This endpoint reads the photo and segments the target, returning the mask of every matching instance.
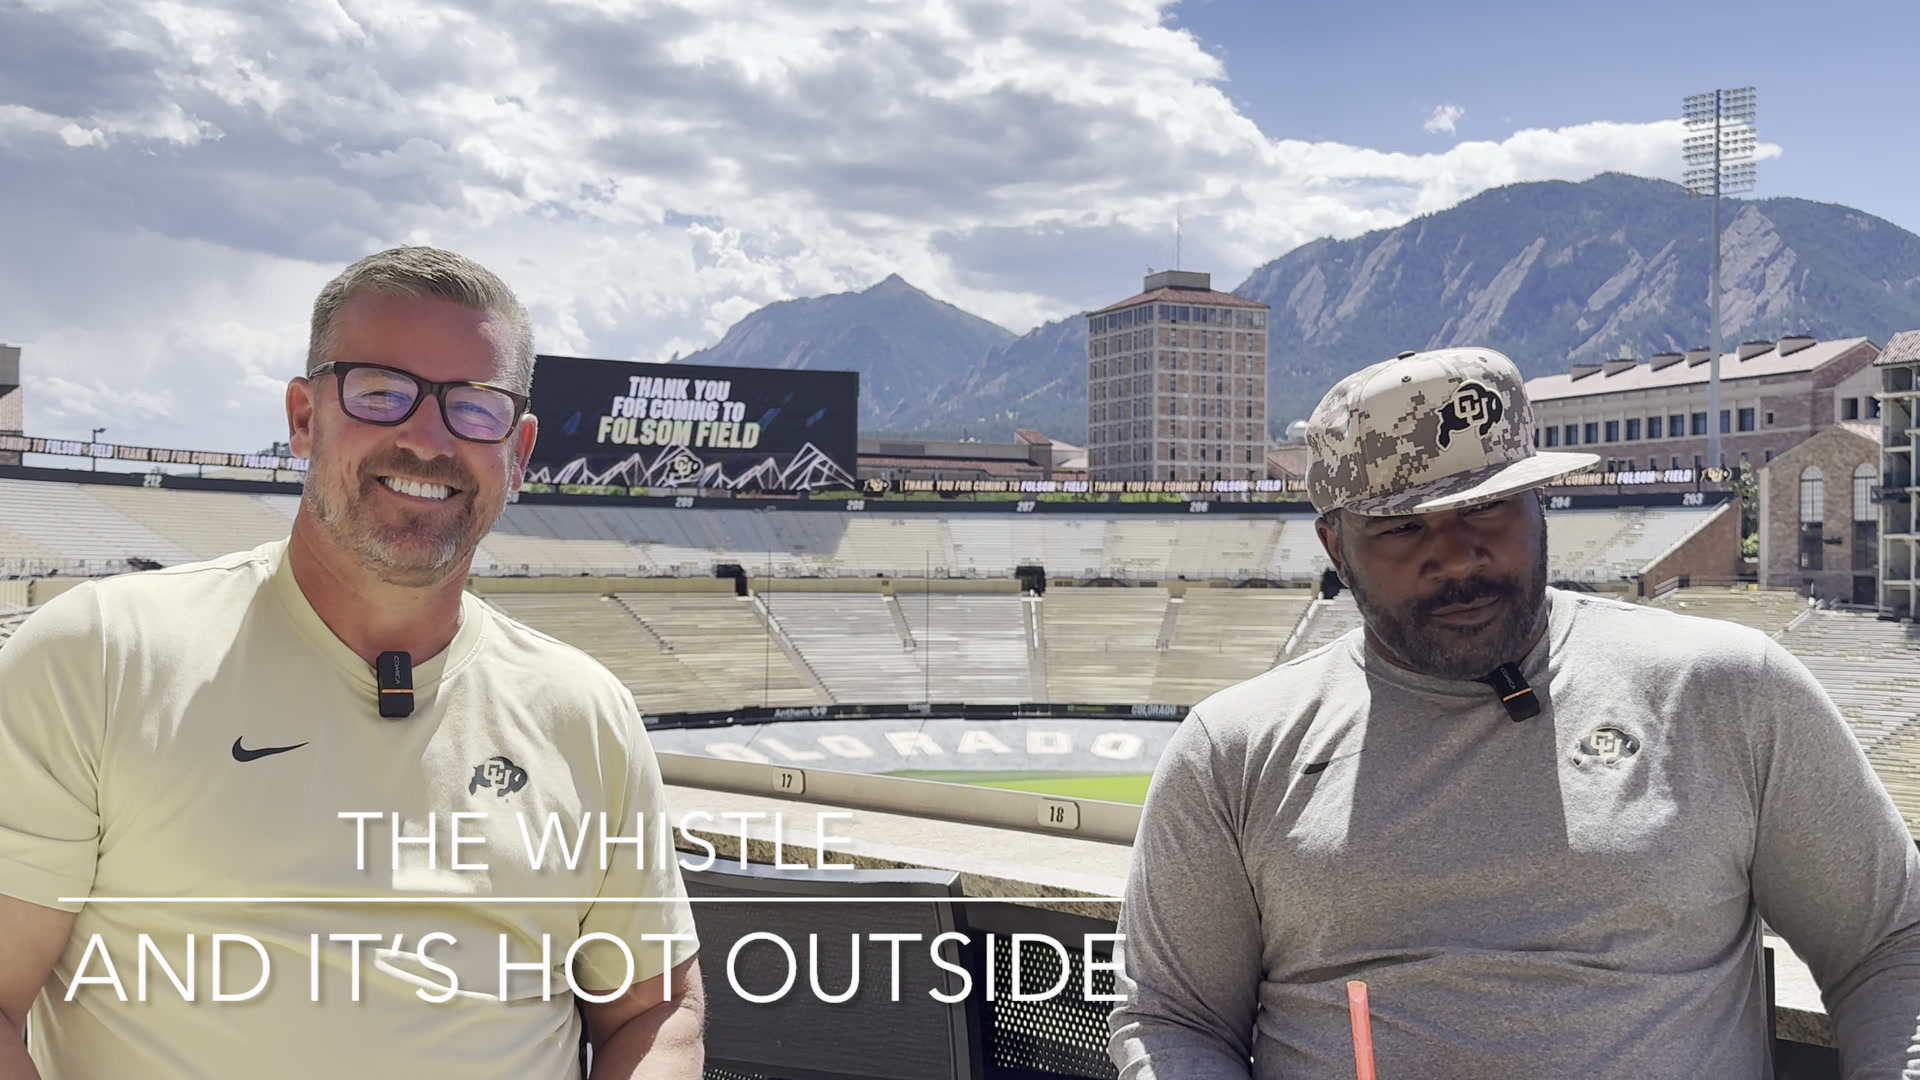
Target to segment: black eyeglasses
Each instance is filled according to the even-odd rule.
[[[395,426],[405,423],[429,395],[438,399],[443,420],[451,433],[460,438],[481,443],[498,443],[509,437],[530,403],[527,396],[494,385],[476,382],[432,382],[406,371],[375,364],[329,361],[307,372],[310,379],[329,374],[337,375],[341,408],[349,416],[361,422],[382,426]]]

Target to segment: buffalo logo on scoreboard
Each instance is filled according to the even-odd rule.
[[[683,451],[671,457],[667,469],[667,478],[670,482],[683,483],[695,479],[701,471],[702,463],[699,458],[690,452]]]

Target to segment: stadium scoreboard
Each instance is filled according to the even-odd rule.
[[[529,492],[624,493],[632,489],[676,488],[771,493],[855,489],[859,387],[857,373],[630,362],[541,355],[536,364],[531,407],[541,426],[527,476]]]

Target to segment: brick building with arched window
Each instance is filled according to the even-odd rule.
[[[1780,454],[1759,470],[1759,575],[1762,588],[1800,588],[1817,598],[1842,603],[1875,604],[1878,575],[1879,513],[1872,496],[1879,472],[1879,433],[1876,424],[1841,422]]]

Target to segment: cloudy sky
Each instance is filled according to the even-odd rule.
[[[1920,4],[1764,1],[1678,13],[1648,0],[1577,6],[1581,16],[1549,17],[1537,1],[1322,3],[1310,0],[427,0],[0,0],[0,342],[25,346],[28,433],[169,446],[252,451],[284,436],[283,386],[304,355],[306,312],[316,289],[350,260],[395,243],[434,243],[476,256],[503,273],[533,308],[541,351],[655,361],[711,343],[742,315],[770,301],[862,288],[890,273],[1017,331],[1126,295],[1146,268],[1172,264],[1175,208],[1185,220],[1184,262],[1227,287],[1302,241],[1396,224],[1495,185],[1616,170],[1677,179],[1680,97],[1716,86],[1758,85],[1768,152],[1760,192],[1843,202],[1920,230],[1919,152],[1897,43],[1920,39]]]

